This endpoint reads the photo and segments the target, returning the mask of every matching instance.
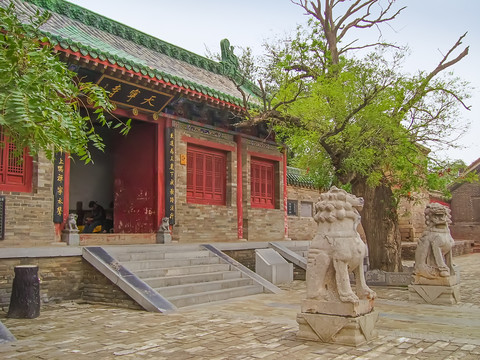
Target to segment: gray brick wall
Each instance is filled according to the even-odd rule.
[[[55,237],[53,219],[53,165],[42,153],[33,161],[33,184],[31,193],[9,192],[0,192],[0,194],[5,195],[6,199],[5,222],[5,240],[0,241],[0,247],[17,247],[42,246],[49,245],[55,241]]]

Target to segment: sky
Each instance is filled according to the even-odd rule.
[[[243,47],[251,47],[256,55],[262,54],[262,43],[283,37],[293,32],[298,24],[305,24],[308,18],[303,9],[287,0],[138,0],[134,1],[104,0],[69,0],[74,3],[175,45],[204,56],[207,48],[214,53],[220,53],[220,40],[228,38],[232,46]],[[472,97],[466,102],[472,109],[461,111],[461,122],[471,124],[467,134],[457,142],[463,147],[437,153],[440,158],[461,159],[468,165],[480,157],[480,22],[477,17],[480,12],[480,0],[397,0],[398,7],[408,6],[397,18],[387,26],[382,26],[382,35],[387,40],[402,45],[408,45],[411,51],[409,58],[405,65],[405,71],[414,73],[418,70],[431,71],[460,36],[467,32],[463,47],[469,46],[469,55],[453,67],[454,74],[469,82],[474,88],[471,92]],[[359,33],[359,38],[378,35],[375,29],[375,34]]]

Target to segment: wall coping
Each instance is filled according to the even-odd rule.
[[[0,248],[0,259],[13,258],[31,258],[54,257],[82,256],[82,247],[78,246],[65,246],[63,247],[37,247],[21,248],[17,247],[7,248]]]
[[[4,248],[0,248],[0,259],[13,258],[30,258],[55,257],[82,256],[82,250],[83,246],[63,246],[61,247],[55,246],[49,247],[36,247],[22,248],[18,247]],[[216,242],[211,244],[223,251],[227,250],[250,250],[269,247],[269,242]],[[277,243],[283,244],[285,246],[309,246],[310,241],[306,240],[288,240],[284,241],[274,241]],[[175,246],[191,245],[194,243],[174,243]],[[118,246],[138,246],[135,244],[130,245],[115,245]],[[198,243],[200,246],[202,243]]]

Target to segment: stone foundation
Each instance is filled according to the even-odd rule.
[[[451,286],[429,285],[409,285],[409,300],[418,303],[424,303],[436,305],[450,305],[457,304],[460,300],[460,286],[459,284]]]
[[[299,325],[299,330],[297,334],[297,338],[306,340],[343,345],[354,346],[360,346],[377,337],[378,333],[375,329],[375,324],[378,319],[378,312],[373,311],[368,314],[355,317],[351,317],[321,314],[301,313],[297,314],[297,322]]]

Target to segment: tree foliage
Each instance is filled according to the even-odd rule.
[[[405,8],[397,8],[394,0],[291,0],[311,16],[308,27],[298,29],[296,35],[280,43],[269,45],[270,74],[276,85],[264,109],[257,114],[246,113],[245,125],[267,121],[294,154],[293,163],[309,168],[314,174],[325,176],[323,183],[350,184],[357,195],[368,197],[362,222],[372,247],[384,250],[373,253],[376,258],[370,260],[375,268],[391,271],[401,270],[400,241],[397,229],[396,203],[400,196],[427,185],[427,165],[430,150],[454,145],[456,129],[464,130],[466,125],[455,122],[460,108],[468,108],[465,102],[468,98],[468,84],[445,71],[468,55],[468,47],[461,49],[464,34],[448,49],[433,69],[411,75],[401,71],[406,53],[405,49],[383,40],[360,45],[355,31],[376,28],[395,19]]]
[[[104,147],[102,139],[95,131],[95,124],[119,128],[121,133],[126,134],[130,127],[130,121],[123,123],[117,120],[113,123],[105,115],[113,108],[104,89],[92,83],[84,82],[61,61],[55,53],[47,38],[43,37],[39,27],[51,16],[47,12],[39,13],[23,22],[18,19],[13,3],[7,8],[0,8],[0,123],[6,135],[16,143],[18,148],[28,147],[32,155],[43,149],[51,160],[54,153],[60,151],[77,155],[86,162],[90,161],[89,143],[102,151]]]

